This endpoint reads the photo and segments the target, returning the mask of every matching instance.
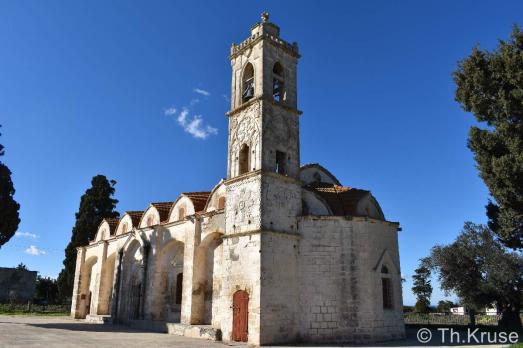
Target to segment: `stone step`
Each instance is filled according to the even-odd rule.
[[[220,329],[213,328],[211,325],[190,325],[178,323],[166,323],[168,333],[170,334],[188,337],[193,338],[198,338],[210,340],[215,341],[222,341],[222,334]]]

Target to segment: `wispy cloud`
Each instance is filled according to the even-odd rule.
[[[186,123],[184,130],[188,133],[192,135],[196,138],[203,139],[207,138],[209,135],[218,133],[217,129],[211,126],[203,124],[203,120],[201,115],[196,115],[187,125]]]
[[[230,97],[228,95],[224,94],[222,94],[222,96],[227,103],[230,103]]]
[[[196,138],[201,139],[206,139],[210,135],[218,133],[218,129],[209,125],[205,124],[202,115],[196,115],[191,118],[189,109],[187,107],[183,107],[181,111],[178,114],[176,118],[177,123],[184,129],[184,131]],[[172,113],[171,110],[175,110],[175,108],[171,108],[164,111],[165,115],[173,116],[177,113]]]
[[[197,98],[195,98],[190,101],[190,105],[193,106],[199,103],[201,101]]]
[[[30,245],[24,252],[31,255],[36,256],[45,255],[46,253],[47,252],[33,245]]]
[[[171,116],[176,114],[177,110],[175,107],[172,107],[165,109],[164,114],[167,116]]]
[[[17,237],[29,237],[35,239],[38,237],[37,235],[32,233],[26,232],[16,232],[15,235]]]
[[[205,90],[197,88],[194,88],[193,90],[194,92],[202,95],[207,97],[210,96],[211,93]]]

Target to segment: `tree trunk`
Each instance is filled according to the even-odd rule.
[[[476,326],[475,315],[476,313],[474,309],[469,309],[468,313],[469,315],[469,326],[474,327]]]
[[[517,329],[521,329],[522,328],[522,324],[521,319],[519,314],[520,308],[508,307],[510,308],[504,308],[502,309],[501,318],[498,323],[498,326],[505,328]]]

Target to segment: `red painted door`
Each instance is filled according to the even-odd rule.
[[[249,297],[248,292],[241,290],[234,292],[233,299],[233,330],[232,337],[233,341],[247,342],[248,338],[248,305]]]

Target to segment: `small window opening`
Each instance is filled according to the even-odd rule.
[[[244,144],[241,149],[240,151],[239,160],[239,175],[249,172],[250,163],[249,159],[250,155],[250,149],[248,145]]]
[[[305,200],[302,200],[302,215],[305,216],[309,215],[310,214],[309,207]]]
[[[252,64],[248,63],[244,70],[243,76],[242,87],[242,103],[246,102],[252,98],[253,98],[254,94],[254,69]]]
[[[182,208],[179,208],[178,213],[178,220],[181,221],[185,218],[185,210],[182,206]]]
[[[280,102],[284,100],[285,99],[284,86],[283,68],[279,62],[278,62],[274,65],[273,70],[273,97],[275,101]]]
[[[225,209],[226,198],[224,197],[220,197],[218,201],[218,209]]]
[[[176,278],[176,290],[175,303],[177,304],[181,304],[182,298],[183,273],[179,273]]]
[[[122,233],[126,233],[128,228],[128,224],[126,223],[125,222],[122,226]]]
[[[154,223],[153,216],[149,215],[151,216],[148,216],[147,221],[147,227],[149,227],[153,225]]]
[[[383,304],[383,308],[386,309],[392,309],[393,307],[392,287],[391,280],[390,278],[382,278],[382,286]]]
[[[276,151],[276,166],[275,171],[279,174],[285,175],[287,174],[286,161],[286,157],[285,153],[280,151]]]
[[[388,268],[384,265],[382,265],[381,272],[383,274],[388,274],[389,272]]]

